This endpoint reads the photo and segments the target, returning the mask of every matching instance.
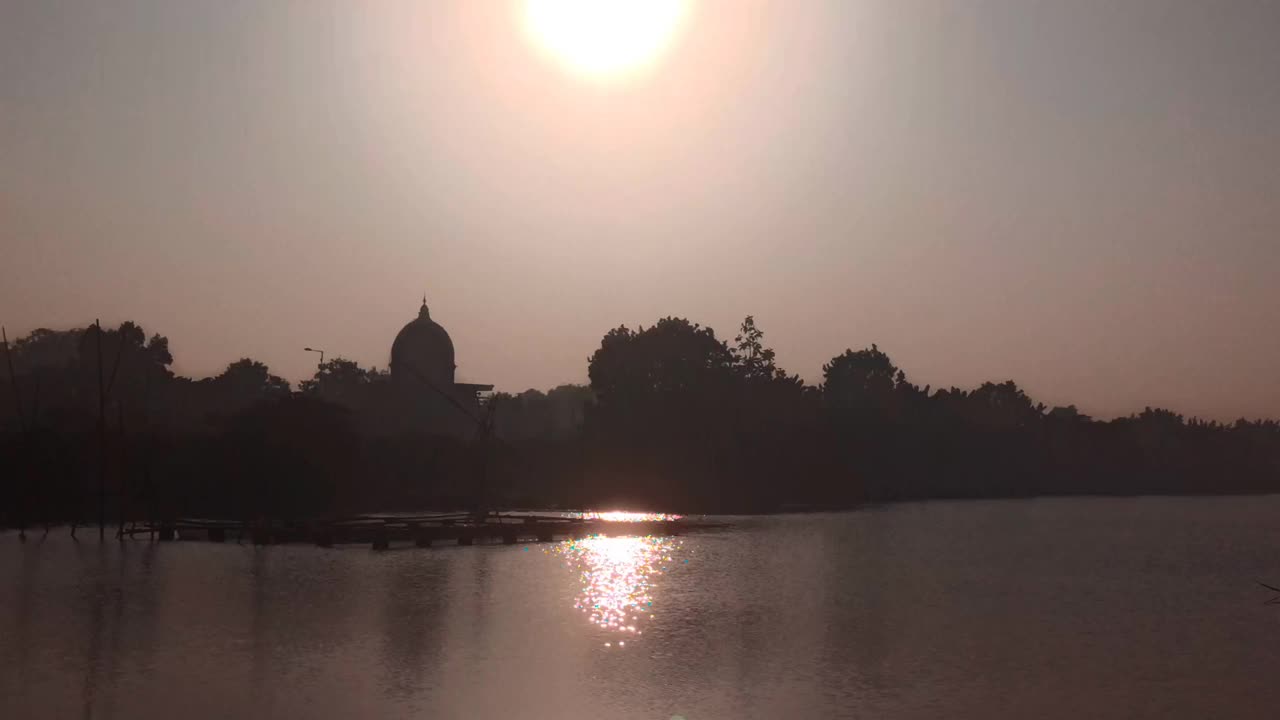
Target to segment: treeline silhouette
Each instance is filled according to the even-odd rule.
[[[1070,406],[1050,409],[1034,401],[1012,381],[938,390],[913,384],[877,346],[838,355],[823,367],[823,383],[814,387],[780,368],[751,316],[728,343],[706,327],[670,316],[647,328],[611,330],[588,361],[589,385],[493,396],[487,403],[497,437],[431,435],[406,420],[389,373],[340,358],[328,360],[295,389],[257,360],[239,359],[215,377],[196,380],[174,374],[168,340],[127,321],[114,329],[38,330],[6,346],[6,381],[0,391],[4,523],[93,522],[102,512],[112,521],[194,515],[250,519],[336,516],[365,511],[475,507],[584,507],[614,505],[692,512],[756,512],[803,508],[836,508],[893,500],[1081,494],[1216,494],[1280,492],[1280,424],[1273,421],[1204,422],[1158,408],[1106,422],[1093,420]]]

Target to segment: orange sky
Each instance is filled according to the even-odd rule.
[[[423,291],[457,345],[460,378],[514,390],[585,381],[587,358],[609,327],[685,315],[730,337],[741,316],[753,313],[786,368],[817,381],[822,363],[844,349],[878,343],[919,384],[968,386],[1012,377],[1038,399],[1110,417],[1155,404],[1210,417],[1280,416],[1280,45],[1280,7],[1273,3],[1206,3],[1193,0],[909,2],[696,2],[681,34],[657,66],[624,82],[586,82],[531,46],[512,2],[88,0],[0,0],[0,318],[12,336],[34,328],[134,319],[171,337],[179,372],[204,376],[247,354],[296,381],[314,366],[306,344],[382,367],[397,329],[414,317]]]

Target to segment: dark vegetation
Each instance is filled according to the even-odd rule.
[[[197,380],[174,375],[167,339],[127,322],[112,330],[36,331],[8,345],[0,396],[0,524],[51,522],[95,523],[103,511],[108,521],[194,515],[249,519],[343,515],[361,511],[489,506],[568,507],[616,505],[699,512],[773,511],[791,508],[837,508],[875,501],[1078,494],[1216,494],[1280,492],[1280,425],[1273,421],[1203,422],[1157,408],[1107,422],[1093,420],[1070,407],[1046,409],[1009,380],[968,390],[919,388],[877,346],[841,354],[823,367],[823,384],[811,387],[779,367],[750,316],[730,344],[709,329],[672,317],[635,331],[622,327],[609,332],[589,361],[590,385],[490,397],[496,436],[448,437],[416,431],[388,409],[397,390],[387,373],[332,358],[296,390],[253,359],[238,360],[216,377]]]

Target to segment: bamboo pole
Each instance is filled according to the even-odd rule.
[[[126,519],[126,507],[128,472],[127,446],[125,440],[125,426],[123,402],[117,402],[119,435],[121,455],[120,461],[118,506],[119,512],[119,522],[117,536],[119,540],[124,540],[124,530]]]
[[[15,408],[18,416],[20,429],[25,436],[28,429],[21,396],[16,381],[16,374],[14,368],[10,349],[7,337],[7,330],[0,325],[0,338],[2,341],[9,378],[10,385],[14,396]]]
[[[487,490],[487,461],[489,437],[492,432],[493,408],[492,401],[482,417],[478,417],[461,403],[452,395],[439,387],[411,364],[408,368],[410,375],[445,399],[452,406],[476,424],[476,441],[480,453],[479,490],[474,514],[482,520],[488,515]]]
[[[494,417],[496,410],[496,401],[491,398],[488,404],[480,429],[481,434],[479,443],[480,459],[480,465],[478,495],[479,505],[479,520],[485,520],[489,513],[488,496],[488,459],[491,441],[494,428]]]
[[[99,502],[98,513],[100,542],[105,540],[106,464],[106,444],[105,391],[102,354],[102,331],[100,319],[95,319],[96,339],[96,353],[98,388],[98,404],[99,408],[98,419],[99,461],[98,473],[99,485]]]
[[[0,325],[0,336],[3,346],[11,389],[14,399],[16,412],[18,416],[19,426],[23,439],[23,450],[24,470],[29,450],[29,442],[28,427],[16,378],[7,336],[7,330]],[[18,515],[19,537],[25,541],[26,511],[25,499],[17,480],[14,487],[15,503]],[[20,472],[18,476],[22,477],[26,474]]]

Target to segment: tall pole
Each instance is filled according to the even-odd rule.
[[[3,346],[10,383],[14,397],[16,411],[18,415],[20,428],[25,435],[28,428],[22,403],[22,399],[17,387],[16,378],[7,336],[7,332],[4,328],[0,327],[0,337],[3,341]]]
[[[6,330],[0,326],[0,337],[3,341],[3,346],[11,390],[14,398],[15,407],[23,440],[23,466],[30,462],[31,443],[28,425],[23,408],[21,395],[17,384]],[[14,483],[14,497],[20,534],[20,538],[25,539],[26,511],[26,494],[19,483],[27,480],[25,472],[20,472],[21,479]]]
[[[98,473],[99,477],[99,527],[100,541],[105,540],[106,467],[106,449],[105,392],[102,353],[102,332],[100,320],[96,319],[95,324],[99,414],[98,419],[99,463]]]
[[[481,521],[485,519],[488,513],[487,494],[487,461],[489,428],[488,417],[484,421],[480,428],[479,452],[480,450],[479,466],[478,509]]]
[[[406,368],[410,375],[438,394],[446,401],[477,425],[477,444],[480,454],[480,477],[478,497],[475,504],[479,506],[476,513],[482,520],[489,513],[486,504],[488,437],[493,429],[493,417],[496,404],[491,398],[483,417],[478,417],[460,403],[459,400],[439,387],[415,367],[409,364]]]
[[[127,445],[125,435],[125,426],[123,406],[123,402],[117,402],[118,420],[118,429],[119,445],[121,450],[119,480],[118,485],[119,489],[118,504],[119,523],[117,534],[117,539],[123,541],[126,518],[127,484],[129,461],[127,453]]]
[[[494,417],[496,410],[496,402],[490,399],[480,427],[480,440],[479,444],[480,456],[479,486],[478,491],[481,520],[487,517],[489,510],[489,500],[487,491],[488,477],[488,460],[491,438],[494,431]]]

